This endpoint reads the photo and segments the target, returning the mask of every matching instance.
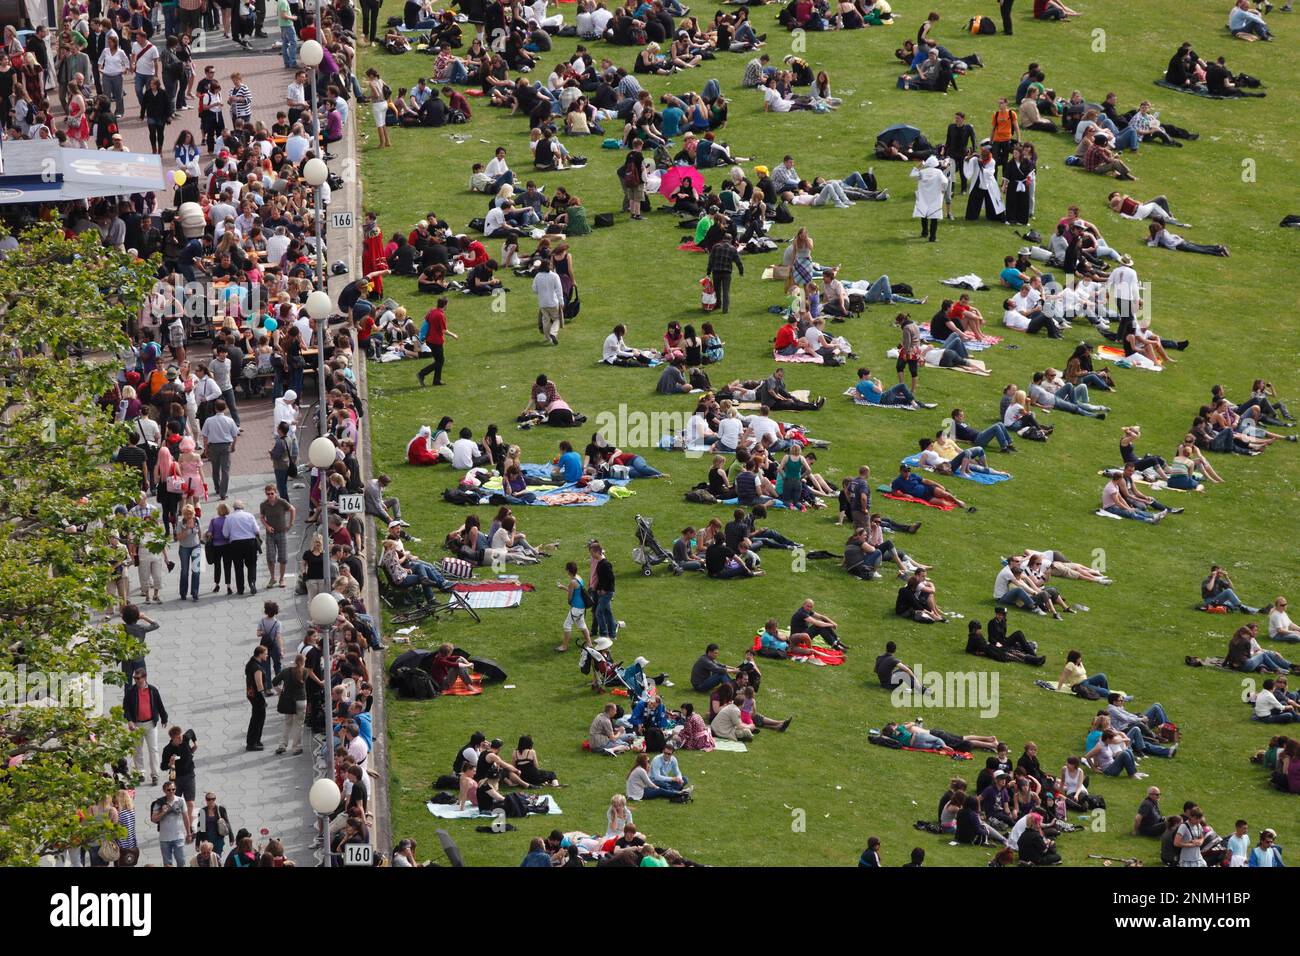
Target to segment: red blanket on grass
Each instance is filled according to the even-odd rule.
[[[944,502],[922,499],[912,496],[894,492],[884,493],[884,497],[892,500],[915,503],[945,511],[954,510],[957,506],[951,502]]]

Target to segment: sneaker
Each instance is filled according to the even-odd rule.
[[[1178,743],[1174,743],[1168,747],[1168,757],[1172,759],[1175,755],[1180,745]]]
[[[286,751],[286,747],[282,746],[278,746],[275,751],[274,751],[276,755],[283,755]]]
[[[1047,612],[1046,612],[1040,608],[1035,608],[1034,613],[1039,616],[1047,616]]]
[[[1133,775],[1134,779],[1145,779],[1149,777],[1149,774],[1141,772],[1138,772]]]
[[[1081,604],[1077,603],[1071,607],[1072,609],[1080,612],[1089,612],[1091,607]],[[1106,583],[1110,583],[1108,579]]]

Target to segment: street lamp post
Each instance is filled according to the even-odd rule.
[[[328,815],[337,809],[340,797],[335,778],[336,770],[332,731],[333,722],[331,673],[332,633],[339,611],[339,604],[328,588],[314,597],[309,606],[309,618],[320,630],[322,637],[323,708],[325,716],[325,765],[323,774],[314,781],[310,793],[311,806],[321,816],[322,866],[331,867]],[[312,443],[311,452],[317,453],[321,442],[331,445],[329,464],[334,460],[332,445],[326,438],[318,438]],[[330,556],[327,548],[323,561],[326,582],[330,576]],[[313,465],[324,458],[324,454],[311,454]]]

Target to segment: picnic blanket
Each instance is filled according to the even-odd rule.
[[[1125,520],[1121,516],[1099,509],[1094,512],[1095,516],[1117,520]]]
[[[1180,86],[1170,83],[1162,78],[1154,81],[1155,85],[1172,91],[1194,95],[1199,97],[1219,100],[1224,99],[1231,99],[1235,98],[1211,93],[1207,90],[1194,87],[1190,88]]]
[[[746,744],[742,742],[714,738],[714,751],[737,752],[747,752],[748,748]]]
[[[533,506],[548,506],[589,507],[602,506],[610,501],[610,495],[602,493],[587,491],[581,488],[575,483],[570,483],[551,490],[536,493],[534,498],[529,504]]]
[[[484,581],[482,582],[461,582],[453,585],[453,589],[465,597],[470,607],[476,610],[506,608],[519,606],[524,592],[534,590],[534,586],[516,581]]]
[[[989,288],[979,276],[972,273],[941,280],[940,281],[942,285],[965,289],[971,291],[985,291]]]
[[[1227,666],[1225,658],[1219,657],[1203,657],[1187,656],[1184,663],[1193,667],[1210,667],[1231,672],[1233,670]]]
[[[787,660],[797,663],[808,663],[820,666],[842,666],[846,661],[846,653],[815,642],[811,645],[795,645],[787,648]],[[761,648],[761,634],[755,633],[751,648],[757,655]],[[777,635],[783,640],[789,640],[789,629],[778,629]]]
[[[843,393],[845,396],[850,397],[855,404],[862,407],[891,409],[912,411],[918,410],[906,405],[887,405],[871,402],[862,397],[855,387],[850,387]]]
[[[1001,483],[1010,480],[1010,475],[989,474],[977,472],[972,472],[968,474],[955,470],[954,475],[960,478],[984,485],[991,485]],[[913,468],[920,468],[920,455],[912,455],[902,459],[901,463]]]
[[[784,501],[777,499],[771,499],[766,502],[764,506],[769,509],[773,508],[784,509],[787,507]],[[717,502],[721,505],[734,506],[740,505],[737,497],[726,499],[722,499]]]
[[[692,241],[679,244],[676,248],[680,251],[696,252],[703,253],[709,251]]]
[[[811,355],[802,351],[791,355],[785,355],[773,349],[773,361],[781,363],[793,363],[824,364],[823,356],[818,355]]]
[[[450,686],[442,691],[442,695],[459,696],[475,696],[484,693],[481,685],[477,682],[467,685],[459,676]],[[481,677],[477,679],[481,682]]]
[[[494,819],[495,814],[480,811],[477,807],[467,807],[463,809],[458,809],[455,804],[441,804],[430,801],[425,804],[430,813],[441,819]],[[547,815],[562,815],[562,810],[550,794],[545,794],[541,797],[546,800],[548,805]]]
[[[956,509],[956,505],[950,502],[940,502],[918,498],[913,496],[891,491],[890,485],[880,485],[877,490],[881,492],[885,498],[897,501],[915,503],[940,510],[947,511]]]
[[[1096,353],[1101,358],[1119,364],[1123,367],[1137,368],[1150,371],[1163,371],[1163,367],[1140,354],[1135,354],[1126,356],[1121,348],[1110,345],[1104,345],[1097,348]]]
[[[990,348],[994,345],[999,344],[1003,341],[1002,337],[996,336],[988,336],[988,342],[969,340],[964,340],[963,343],[968,352],[977,352]],[[941,345],[946,340],[933,337],[929,332],[925,332],[922,337],[923,343],[928,343],[936,346]]]

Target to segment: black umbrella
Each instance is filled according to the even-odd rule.
[[[435,652],[425,649],[412,649],[402,653],[395,659],[390,667],[390,676],[396,673],[399,669],[409,667],[418,668],[431,673],[432,667],[432,662],[435,656]]]
[[[876,138],[878,142],[890,143],[896,140],[901,147],[907,147],[911,145],[919,138],[924,138],[920,130],[913,126],[905,124],[895,124],[882,131]]]

